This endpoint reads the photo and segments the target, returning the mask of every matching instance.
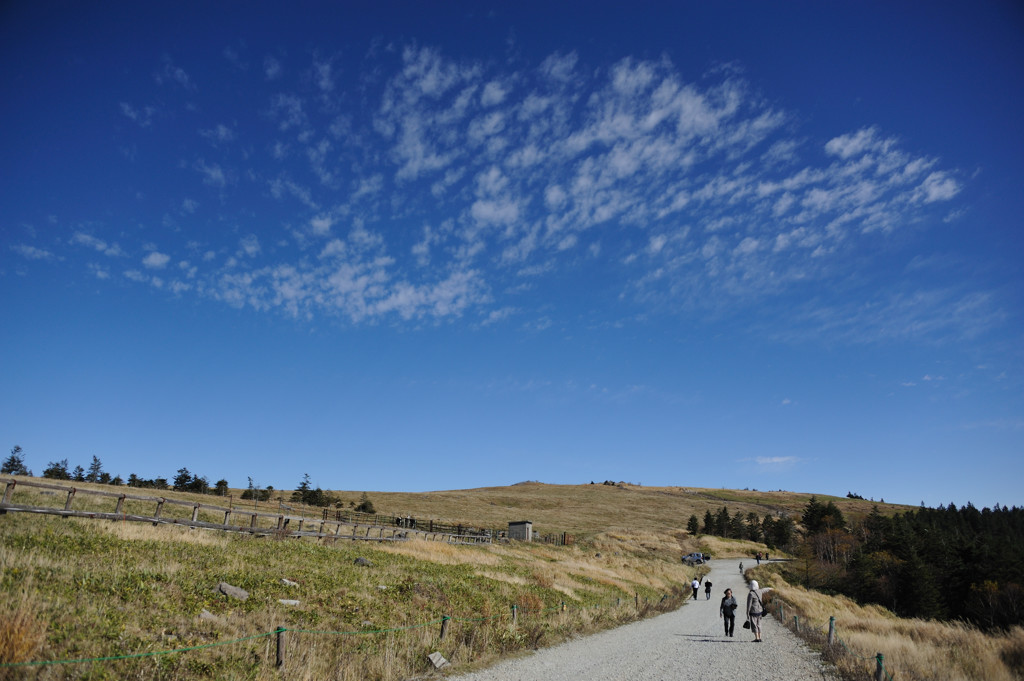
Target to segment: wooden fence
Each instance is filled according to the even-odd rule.
[[[337,515],[330,518],[326,508],[320,518],[284,513],[295,509],[282,506],[278,512],[251,510],[233,506],[226,507],[191,501],[97,490],[7,478],[0,481],[5,487],[0,506],[0,514],[8,512],[25,512],[129,522],[148,522],[154,524],[176,524],[191,527],[278,537],[312,537],[326,541],[337,540],[403,541],[412,536],[455,544],[491,544],[491,533],[459,533],[449,531],[451,526],[408,527],[392,523],[364,522],[368,519]],[[63,506],[32,503],[16,503],[15,493],[29,493],[35,502],[49,496],[64,495]]]

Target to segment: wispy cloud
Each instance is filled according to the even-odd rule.
[[[15,244],[10,247],[12,251],[29,260],[53,260],[57,258],[52,252],[27,244]]]
[[[126,255],[119,245],[115,244],[109,244],[102,240],[92,235],[82,232],[76,232],[71,239],[72,244],[85,246],[93,249],[105,255],[113,257],[121,257]]]
[[[787,468],[796,465],[801,460],[797,457],[791,456],[783,456],[765,457],[756,457],[752,460],[760,467],[767,468]]]
[[[672,309],[748,309],[755,303],[798,291],[801,298],[789,314],[794,330],[834,333],[858,340],[969,333],[999,322],[999,306],[983,291],[905,287],[870,300],[836,301],[807,296],[808,287],[841,278],[852,259],[885,252],[892,234],[947,216],[963,188],[959,173],[869,124],[816,140],[797,130],[799,117],[774,106],[728,69],[697,83],[687,81],[670,61],[624,58],[604,69],[583,65],[576,53],[555,53],[536,64],[497,65],[450,58],[435,48],[411,44],[392,53],[377,54],[357,99],[348,91],[340,63],[320,55],[286,71],[279,57],[267,56],[257,73],[233,72],[271,85],[256,123],[262,130],[211,119],[195,127],[213,145],[188,164],[196,181],[173,203],[196,225],[225,220],[241,246],[225,243],[202,247],[227,259],[175,253],[172,244],[160,245],[169,260],[191,260],[189,281],[168,270],[165,288],[188,282],[188,290],[231,303],[303,316],[337,312],[355,321],[452,317],[472,313],[479,322],[494,323],[521,303],[509,296],[586,257],[605,264],[622,296]],[[165,56],[155,76],[159,83],[196,92],[193,78]],[[71,241],[110,255],[124,255],[98,237],[79,233]],[[154,112],[122,102],[121,114],[143,125],[151,125]],[[264,141],[262,148],[236,149],[243,138]]]

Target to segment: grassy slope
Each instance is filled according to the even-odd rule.
[[[534,529],[543,534],[564,532],[587,535],[610,530],[627,530],[670,531],[684,528],[691,514],[702,520],[706,510],[716,513],[725,505],[730,514],[756,512],[761,518],[767,513],[788,513],[798,518],[812,495],[781,491],[773,492],[673,487],[641,487],[626,485],[551,485],[539,483],[522,483],[513,486],[419,493],[370,492],[369,496],[380,512],[433,518],[440,520],[467,521],[497,527],[506,525],[508,521],[529,520],[534,523]],[[832,500],[849,519],[863,516],[870,512],[875,502],[817,495],[822,504]],[[335,492],[345,503],[358,502],[361,492]],[[879,503],[879,507],[884,514],[913,507]]]
[[[617,624],[636,616],[633,598],[655,603],[692,577],[692,570],[679,564],[680,553],[709,548],[717,555],[749,553],[750,545],[725,542],[703,547],[681,530],[689,516],[728,505],[730,513],[800,512],[809,496],[790,493],[594,485],[561,486],[527,483],[510,487],[413,494],[372,492],[370,497],[380,513],[501,527],[511,520],[532,520],[540,533],[574,533],[579,541],[569,548],[523,544],[459,547],[420,541],[389,545],[343,542],[328,546],[305,540],[280,541],[174,527],[9,513],[0,518],[0,623],[0,661],[94,658],[218,643],[272,631],[280,625],[293,630],[343,632],[347,635],[297,634],[288,666],[309,678],[403,678],[426,671],[425,654],[437,649],[463,668],[498,655]],[[0,669],[0,676],[43,678],[276,678],[270,637],[191,653],[100,663]],[[433,622],[446,615],[455,618],[449,638],[438,642],[436,625],[399,632],[353,635],[357,632],[390,630]],[[243,604],[213,592],[220,580],[248,589],[252,597]],[[850,516],[870,511],[871,503],[833,499]],[[524,614],[517,629],[508,625],[512,603]],[[220,503],[217,499],[161,492],[165,496]],[[344,502],[357,501],[362,492],[339,492]],[[372,568],[355,566],[357,556],[370,559]],[[219,619],[210,621],[197,618],[204,608]],[[282,606],[278,599],[300,600],[298,607]],[[567,614],[550,614],[566,602]],[[283,577],[300,584],[296,588],[282,584]]]

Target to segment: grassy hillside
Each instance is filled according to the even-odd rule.
[[[782,491],[730,490],[723,489],[592,484],[572,485],[552,485],[528,481],[513,486],[419,493],[369,492],[370,497],[380,513],[466,521],[494,527],[505,526],[509,521],[528,520],[534,522],[534,529],[543,534],[564,532],[587,535],[613,530],[643,529],[648,531],[669,532],[682,529],[692,514],[702,519],[706,510],[715,513],[727,505],[730,514],[754,512],[763,517],[767,513],[800,515],[812,495]],[[823,495],[817,495],[822,504],[832,500],[847,518],[854,519],[867,515],[876,502]],[[346,503],[357,502],[362,492],[335,492]],[[912,507],[879,503],[881,511],[887,514]]]
[[[286,678],[403,679],[429,672],[426,654],[437,650],[462,670],[501,655],[615,625],[677,605],[695,570],[681,565],[679,555],[694,550],[709,550],[719,557],[748,555],[757,545],[709,539],[702,544],[682,531],[689,516],[728,505],[730,512],[799,513],[810,496],[790,493],[601,485],[561,486],[527,483],[506,487],[413,494],[368,492],[379,513],[500,528],[515,520],[532,520],[540,533],[573,533],[577,543],[564,547],[517,543],[472,547],[421,541],[385,544],[344,541],[326,544],[307,539],[279,540],[168,526],[11,513],[0,516],[0,663],[84,660],[71,663],[0,667],[0,678],[66,679],[175,678],[281,679],[274,665],[276,628],[287,629]],[[851,517],[870,511],[871,502],[833,499]],[[215,590],[222,581],[247,590],[250,598],[237,601]],[[161,491],[160,495],[223,505],[224,500]],[[361,492],[334,492],[347,505],[361,498]],[[440,640],[440,622],[450,617],[446,639]],[[265,511],[278,507],[277,499],[259,504]]]

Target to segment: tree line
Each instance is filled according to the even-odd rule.
[[[167,490],[227,496],[229,492],[229,482],[225,479],[220,479],[211,486],[207,477],[196,474],[184,467],[180,468],[172,479],[160,477],[145,479],[131,472],[126,482],[120,475],[112,475],[104,470],[101,460],[94,455],[88,469],[78,465],[72,469],[67,459],[49,462],[42,473],[42,478],[79,482],[87,482],[146,489]],[[335,495],[325,492],[319,487],[313,487],[308,472],[291,495],[291,501],[319,507],[341,506],[341,502]],[[24,451],[16,444],[12,449],[10,455],[0,466],[0,474],[32,476],[32,471],[26,467]],[[248,486],[241,494],[241,498],[246,500],[269,501],[274,491],[273,485],[262,488],[255,484],[252,477],[248,477]],[[357,512],[375,513],[374,506],[364,491],[358,505],[353,502],[348,502]]]
[[[824,505],[813,496],[802,514],[803,531],[799,548],[796,574],[807,586],[849,596],[861,603],[877,603],[904,617],[967,621],[986,629],[1002,629],[1024,623],[1024,575],[1020,567],[1024,562],[1024,509],[997,506],[980,510],[972,505],[914,509],[891,516],[882,515],[876,505],[864,519],[849,523],[831,501]]]
[[[738,539],[764,543],[770,549],[787,547],[792,543],[795,530],[795,522],[788,517],[765,514],[763,518],[751,511],[744,516],[740,511],[730,516],[727,506],[723,506],[716,514],[707,509],[702,522],[696,515],[691,515],[687,524],[687,531],[692,535],[703,534],[732,539]]]

